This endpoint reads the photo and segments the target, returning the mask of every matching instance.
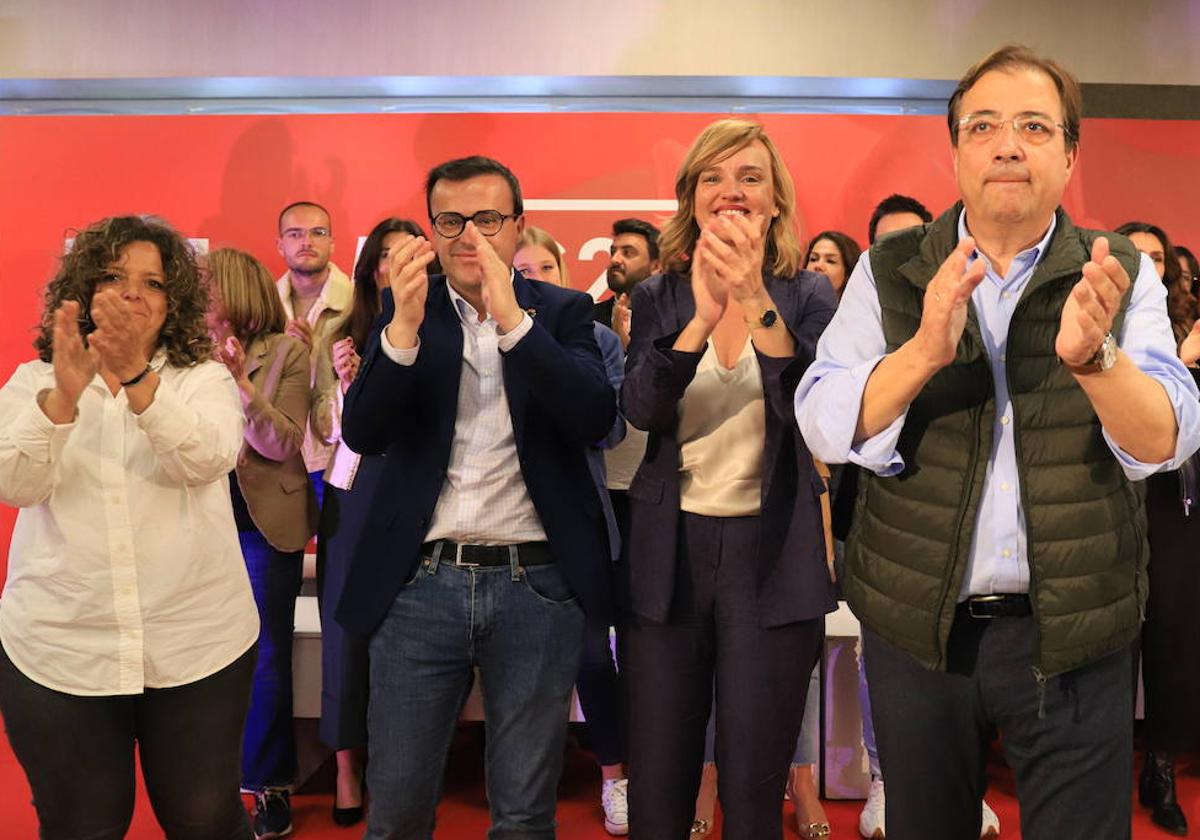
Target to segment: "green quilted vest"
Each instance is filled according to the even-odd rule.
[[[1046,679],[1103,657],[1129,644],[1138,632],[1145,599],[1148,547],[1140,486],[1129,482],[1102,437],[1101,426],[1086,396],[1053,352],[1061,310],[1099,233],[1075,228],[1060,208],[1054,236],[1018,301],[1007,336],[1006,362],[1030,569],[1030,593],[1039,639],[1036,669]],[[906,465],[899,475],[881,478],[864,470],[856,504],[855,525],[847,544],[846,598],[864,626],[933,670],[945,669],[947,643],[967,565],[996,420],[993,379],[973,304],[954,361],[932,378],[911,405],[897,447]],[[920,323],[925,288],[956,244],[960,203],[931,224],[884,238],[871,249],[870,258],[877,286],[888,353],[913,337]],[[1108,233],[1112,252],[1133,279],[1137,277],[1138,255],[1129,240]],[[1112,331],[1118,333],[1130,295],[1126,294]]]

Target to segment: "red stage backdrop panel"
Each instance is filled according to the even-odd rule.
[[[501,159],[518,175],[526,198],[541,203],[528,220],[549,230],[564,247],[575,286],[600,292],[611,221],[632,214],[659,221],[668,213],[676,169],[691,139],[718,114],[352,114],[318,115],[0,117],[0,237],[3,305],[0,309],[0,373],[6,381],[16,364],[33,357],[30,343],[39,310],[39,295],[71,230],[113,213],[152,213],[164,216],[188,236],[250,250],[276,271],[284,270],[275,246],[277,213],[288,202],[308,198],[330,208],[337,243],[334,261],[350,271],[357,241],[383,216],[400,214],[426,222],[422,179],[430,167],[449,158],[478,153]],[[914,195],[938,213],[957,195],[944,118],[928,116],[758,115],[778,144],[796,182],[802,237],[827,228],[842,229],[865,243],[868,214],[879,199],[893,191]],[[1081,160],[1064,203],[1079,224],[1106,228],[1134,218],[1159,223],[1181,243],[1200,246],[1200,222],[1194,208],[1200,192],[1200,122],[1085,120]],[[0,575],[5,569],[13,511],[0,509]]]

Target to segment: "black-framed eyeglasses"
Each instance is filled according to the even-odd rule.
[[[449,239],[455,238],[463,232],[467,221],[471,221],[482,235],[491,237],[498,233],[507,219],[517,219],[520,214],[504,214],[499,211],[490,209],[478,211],[469,217],[453,212],[442,212],[431,218],[431,222],[435,230],[442,236]]]

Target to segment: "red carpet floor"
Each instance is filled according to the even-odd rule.
[[[459,738],[453,752],[436,836],[441,840],[477,840],[484,837],[488,822],[478,739],[469,735]],[[602,840],[608,836],[601,825],[599,807],[599,776],[588,754],[575,748],[569,752],[559,794],[559,840]],[[36,824],[25,777],[0,732],[0,840],[36,839]],[[362,826],[346,829],[335,827],[330,817],[331,793],[299,795],[293,799],[295,836],[307,840],[347,840],[361,837]],[[1020,838],[1012,776],[998,761],[990,769],[991,780],[988,801],[1002,818],[1001,838]],[[1184,769],[1179,778],[1179,794],[1193,828],[1193,836],[1200,836],[1200,767]],[[855,839],[860,802],[826,802],[833,838]],[[139,796],[129,839],[142,840],[162,837],[139,782]],[[1145,812],[1135,805],[1134,838],[1143,840],[1173,836],[1154,828]],[[784,804],[787,838],[795,837],[790,805]]]

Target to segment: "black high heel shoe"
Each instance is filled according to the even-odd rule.
[[[1151,820],[1158,826],[1171,833],[1181,836],[1187,836],[1188,828],[1186,817],[1176,798],[1174,762],[1170,755],[1148,751],[1139,778],[1139,802],[1143,807],[1152,808]]]
[[[335,794],[335,804],[332,809],[332,818],[334,823],[340,827],[350,827],[362,821],[364,817],[364,810],[366,795],[365,782],[360,789],[361,805],[345,808],[341,808],[336,805],[336,791]]]

